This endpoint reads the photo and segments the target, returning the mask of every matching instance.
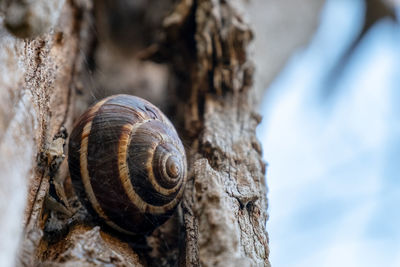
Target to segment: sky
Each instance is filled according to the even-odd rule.
[[[280,74],[267,90],[261,110],[264,119],[257,132],[263,146],[264,159],[268,162],[267,175],[269,210],[270,217],[267,226],[270,238],[270,259],[272,266],[312,266],[324,267],[333,266],[369,267],[376,266],[400,266],[400,168],[400,25],[388,20],[381,21],[370,30],[342,69],[336,83],[330,84],[331,93],[327,96],[326,78],[341,56],[362,27],[363,2],[359,0],[328,0],[321,15],[321,23],[309,46],[294,54]]]

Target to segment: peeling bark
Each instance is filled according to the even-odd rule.
[[[191,116],[185,116],[185,128],[189,136],[193,136],[195,145],[190,148],[193,156],[192,167],[192,176],[183,205],[185,210],[187,236],[186,265],[216,266],[230,265],[235,266],[268,266],[268,240],[265,228],[267,217],[266,187],[264,179],[265,165],[262,161],[260,145],[255,136],[255,129],[261,118],[255,112],[251,96],[253,76],[253,63],[248,59],[247,48],[253,37],[252,31],[241,15],[240,2],[197,1],[195,12],[196,31],[195,36],[197,54],[192,72],[190,103],[185,106]]]

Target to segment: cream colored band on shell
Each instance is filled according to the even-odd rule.
[[[88,152],[88,139],[91,131],[93,117],[100,107],[109,99],[105,99],[99,102],[94,106],[92,107],[88,116],[92,117],[91,121],[87,122],[83,129],[81,137],[80,156],[80,168],[82,180],[86,194],[93,208],[100,217],[111,227],[121,232],[126,234],[133,235],[134,233],[126,230],[120,227],[110,220],[103,210],[98,202],[93,190],[90,179],[88,168],[87,156]]]
[[[147,203],[136,193],[130,180],[129,168],[127,163],[128,147],[131,141],[131,138],[135,131],[142,125],[151,120],[144,120],[146,121],[139,122],[134,125],[128,124],[124,125],[120,139],[118,149],[118,163],[119,175],[120,179],[125,191],[129,198],[136,206],[141,212],[147,213],[158,214],[162,214],[176,206],[180,199],[184,191],[182,187],[178,193],[172,201],[162,206],[157,206]],[[186,180],[185,176],[182,180]]]

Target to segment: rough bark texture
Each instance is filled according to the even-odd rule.
[[[267,217],[266,189],[264,179],[265,166],[261,159],[260,146],[255,136],[255,129],[261,118],[253,111],[251,98],[253,67],[247,56],[247,46],[252,39],[252,32],[244,21],[239,8],[239,2],[223,3],[207,1],[198,1],[195,16],[196,29],[195,38],[196,42],[197,62],[193,69],[191,97],[192,102],[187,107],[192,113],[186,119],[186,129],[192,134],[201,131],[196,137],[195,144],[191,150],[195,152],[193,164],[192,184],[189,184],[184,204],[186,220],[190,222],[187,226],[187,235],[188,249],[186,255],[187,263],[206,266],[240,265],[251,266],[269,265],[267,238],[265,228]],[[193,125],[201,128],[193,131]],[[192,239],[190,233],[196,233]]]
[[[268,266],[268,239],[266,231],[267,209],[265,174],[265,165],[262,161],[260,145],[255,136],[255,129],[261,118],[255,113],[252,81],[254,67],[248,56],[248,46],[254,36],[242,11],[243,1],[186,0],[168,1],[112,1],[104,0],[95,2],[71,0],[59,5],[51,5],[53,15],[41,28],[34,20],[26,22],[35,31],[17,31],[8,25],[7,18],[11,3],[16,2],[29,9],[29,1],[10,1],[0,2],[3,13],[0,23],[0,102],[0,142],[1,198],[13,205],[1,205],[0,210],[4,216],[0,219],[0,261],[11,267],[18,255],[17,265],[72,266],[139,266],[146,265],[171,266]],[[98,223],[82,216],[73,221],[66,214],[57,213],[48,194],[51,185],[64,184],[67,204],[77,205],[68,177],[66,161],[62,162],[63,126],[70,132],[72,123],[88,104],[104,96],[123,92],[142,96],[157,104],[172,119],[185,143],[189,160],[189,180],[182,205],[168,222],[157,230],[144,242],[110,233],[97,227]],[[21,35],[32,39],[20,39]]]
[[[15,37],[12,32],[5,29],[6,19],[8,8],[7,3],[0,2],[4,16],[0,17],[0,102],[0,176],[1,200],[0,211],[2,215],[0,222],[0,262],[6,266],[11,266],[14,262],[20,238],[24,228],[26,238],[33,241],[32,246],[37,246],[38,238],[41,234],[40,227],[37,226],[48,184],[48,180],[38,166],[37,155],[45,150],[62,125],[71,123],[69,110],[75,76],[79,73],[81,62],[79,50],[81,45],[80,26],[84,21],[76,16],[85,12],[84,8],[78,7],[71,3],[59,6],[55,5],[50,11],[56,19],[51,34],[38,25],[36,32],[41,34],[33,39],[20,39]],[[27,6],[20,6],[26,8],[34,17],[36,13]]]

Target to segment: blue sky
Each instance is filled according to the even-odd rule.
[[[270,220],[266,225],[270,236],[271,262],[273,266],[364,266],[400,266],[400,143],[400,26],[388,20],[376,24],[367,35],[348,61],[329,98],[324,98],[324,82],[329,72],[361,29],[363,5],[361,0],[328,0],[321,15],[321,24],[309,46],[292,56],[284,69],[267,91],[261,110],[264,119],[257,133],[263,144],[264,158],[268,163],[267,176]]]

